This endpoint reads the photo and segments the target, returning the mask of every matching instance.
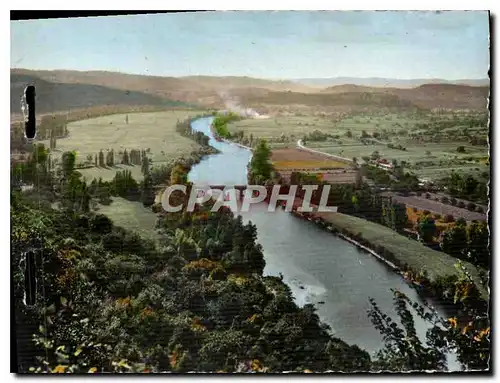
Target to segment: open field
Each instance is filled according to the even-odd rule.
[[[431,179],[442,178],[444,174],[449,174],[453,171],[457,173],[462,176],[465,175],[472,175],[477,178],[481,173],[490,171],[490,167],[486,165],[482,164],[477,164],[475,165],[460,165],[448,167],[423,167],[422,169],[412,170],[420,177],[426,179]]]
[[[53,153],[55,158],[59,158],[63,152],[75,150],[77,154],[77,163],[84,163],[90,154],[93,158],[102,149],[105,154],[108,149],[113,149],[115,153],[115,162],[120,162],[121,158],[120,152],[124,150],[139,149],[149,150],[149,155],[155,165],[185,155],[200,147],[195,142],[180,135],[176,130],[176,122],[199,114],[202,111],[190,110],[176,110],[163,112],[147,113],[132,113],[128,115],[129,120],[128,125],[125,120],[125,114],[120,114],[73,122],[68,125],[69,134],[66,138],[58,139],[56,149]],[[110,169],[91,167],[78,170],[89,180],[95,177],[101,177],[106,180],[113,178],[116,171],[125,168],[130,169],[137,180],[141,179],[140,166],[130,166],[118,165]],[[48,147],[49,141],[42,141]]]
[[[400,266],[406,264],[412,269],[417,271],[422,270],[426,271],[430,280],[434,281],[437,277],[457,274],[458,272],[454,265],[459,261],[445,253],[431,249],[416,241],[410,239],[395,232],[389,228],[360,218],[339,213],[317,213],[317,215],[340,230],[344,229],[353,234],[361,233],[366,240],[375,246],[380,246],[391,252],[396,258]],[[479,281],[477,269],[469,263],[463,262],[471,274],[477,285],[481,290],[482,295],[487,297],[487,292],[482,289]]]
[[[149,208],[144,207],[141,202],[134,201],[130,201],[120,197],[113,197],[111,205],[98,205],[98,212],[106,215],[111,218],[114,224],[136,232],[146,238],[154,240],[158,239],[159,237],[155,230],[156,220],[156,214]]]
[[[458,114],[448,113],[440,114],[428,112],[401,112],[399,113],[368,113],[329,115],[289,116],[274,116],[268,119],[248,119],[229,124],[229,131],[234,132],[243,131],[246,136],[252,135],[256,138],[265,138],[272,149],[292,148],[298,139],[306,138],[305,143],[306,147],[346,158],[355,158],[369,157],[375,152],[389,161],[406,161],[405,169],[425,178],[442,178],[453,170],[460,173],[477,174],[489,170],[488,158],[489,152],[487,145],[471,145],[471,138],[486,140],[488,130],[486,126],[481,126],[484,115],[479,112]],[[309,136],[314,133],[317,137],[318,133],[325,135],[321,141]],[[463,153],[456,150],[463,145]],[[286,168],[290,165],[282,164]]]
[[[271,160],[277,170],[284,169],[282,170],[301,169],[343,169],[350,168],[350,165],[340,161],[336,161],[322,155],[294,148],[296,149],[276,149],[272,151]]]
[[[334,184],[337,183],[355,183],[356,179],[356,171],[349,169],[339,170],[341,169],[333,170],[329,170],[323,171],[304,169],[310,174],[317,174],[321,180]],[[279,170],[280,175],[286,182],[290,182],[291,173],[298,169],[292,169],[290,170]]]
[[[269,141],[271,145],[277,140],[284,136],[289,142],[293,144],[300,138],[316,129],[326,132],[332,132],[334,128],[334,123],[330,120],[319,117],[311,116],[277,116],[266,119],[248,119],[232,122],[228,126],[231,133],[243,131],[248,137],[251,133],[254,137],[263,138]]]

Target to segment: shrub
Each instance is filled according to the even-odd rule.
[[[471,211],[474,211],[476,207],[476,205],[474,203],[470,202],[467,205],[467,209]]]
[[[420,197],[422,194],[422,192],[418,191],[417,190],[416,195]]]
[[[151,208],[154,213],[158,213],[162,211],[163,209],[161,203],[155,203],[157,204],[153,204]]]
[[[428,193],[426,193],[425,196],[426,199],[430,199],[431,197],[432,196]]]
[[[413,212],[416,212],[414,213],[418,212],[418,209],[416,207],[414,207],[412,208]]]
[[[464,146],[460,146],[457,148],[457,152],[461,153],[465,153],[465,148]]]
[[[457,205],[457,201],[456,198],[452,197],[450,200],[450,204],[453,206],[456,206]]]
[[[426,215],[430,215],[431,214],[429,210],[424,210],[423,213],[424,217]]]
[[[112,221],[105,215],[101,214],[98,214],[90,219],[90,226],[92,231],[104,234],[111,232],[113,225]]]
[[[454,219],[453,215],[449,214],[446,214],[444,217],[444,222],[446,223],[450,223],[454,221]]]
[[[484,213],[484,209],[480,206],[477,206],[476,211],[476,212],[480,213]]]
[[[457,205],[459,208],[463,208],[465,207],[465,203],[463,201],[459,201],[457,204]]]
[[[434,214],[434,218],[437,220],[439,220],[441,217],[441,215],[439,214]]]
[[[444,196],[441,198],[441,202],[444,203],[449,203],[449,201],[448,197]]]

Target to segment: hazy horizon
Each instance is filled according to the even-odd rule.
[[[17,21],[11,21],[11,68],[43,70],[111,71],[131,74],[171,77],[200,76],[248,77],[278,80],[346,78],[383,78],[399,80],[438,79],[449,81],[487,79],[489,66],[489,26],[488,13],[480,11],[421,12],[323,11],[302,12],[296,11],[242,12],[200,12]]]
[[[43,71],[64,71],[87,72],[96,72],[117,73],[126,75],[158,77],[170,77],[174,78],[193,77],[245,77],[265,80],[282,81],[309,80],[350,79],[366,80],[375,79],[385,79],[401,81],[430,80],[443,80],[452,82],[461,80],[476,81],[489,80],[489,75],[482,78],[439,78],[435,77],[405,78],[383,77],[365,77],[343,76],[343,75],[328,77],[311,77],[289,78],[283,78],[261,77],[241,75],[231,74],[217,75],[205,74],[183,75],[176,76],[135,73],[102,69],[83,70],[70,68],[54,68],[50,69],[32,68],[23,67],[19,66],[20,67],[10,67],[11,70]]]

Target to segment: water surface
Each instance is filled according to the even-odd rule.
[[[372,324],[367,314],[370,305],[369,298],[374,298],[381,309],[390,314],[394,319],[398,318],[394,310],[392,289],[397,289],[405,293],[414,301],[420,301],[420,297],[404,280],[401,276],[370,254],[307,221],[302,220],[290,214],[278,209],[274,212],[268,212],[266,204],[260,204],[249,212],[241,214],[245,221],[250,221],[257,226],[258,242],[263,246],[266,265],[264,272],[267,275],[283,275],[284,280],[291,288],[298,306],[312,302],[318,309],[318,314],[323,322],[330,326],[333,334],[341,338],[348,343],[357,345],[371,353],[381,348],[382,337]],[[192,168],[188,179],[196,184],[200,183],[234,185],[247,184],[247,165],[251,155],[249,151],[230,143],[216,141],[212,136],[209,128],[212,118],[203,118],[192,122],[193,128],[210,136],[210,143],[222,153],[208,157]],[[427,327],[425,323],[415,316],[417,331],[423,338]],[[458,368],[455,361],[450,361],[454,369]],[[443,307],[438,307],[438,311],[444,315]]]

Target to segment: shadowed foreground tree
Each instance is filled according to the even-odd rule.
[[[466,223],[462,221],[457,221],[452,227],[442,233],[441,237],[440,246],[443,251],[455,257],[460,259],[464,259],[467,252],[468,245],[467,242],[467,238]]]
[[[465,269],[459,263],[457,267],[461,272],[461,276],[454,284],[455,294],[454,303],[462,302],[462,317],[444,319],[437,314],[435,310],[426,304],[422,305],[411,301],[406,295],[398,291],[394,291],[394,300],[396,311],[400,319],[401,324],[395,322],[386,314],[382,312],[374,300],[370,299],[372,307],[368,312],[372,322],[382,335],[384,340],[384,346],[376,355],[372,366],[373,370],[394,371],[447,371],[447,353],[454,352],[463,370],[475,370],[484,371],[489,369],[490,351],[490,322],[487,313],[473,306],[471,298],[475,291],[472,279]],[[424,342],[417,336],[414,319],[415,314],[424,320],[430,326],[426,333],[426,338]]]

